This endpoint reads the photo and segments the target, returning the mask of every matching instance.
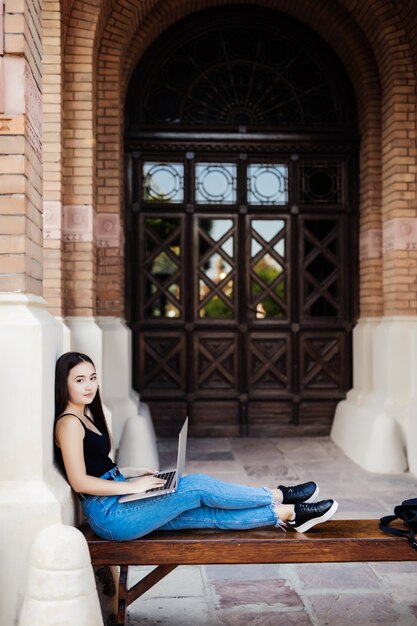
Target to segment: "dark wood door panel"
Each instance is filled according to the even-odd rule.
[[[321,398],[319,399],[307,399],[300,402],[298,409],[298,420],[297,433],[302,436],[326,436],[329,434],[333,420],[338,400],[333,398],[329,400]]]
[[[284,397],[290,398],[292,391],[291,344],[291,330],[286,332],[280,331],[273,332],[269,331],[247,332],[247,385],[250,399],[267,397],[276,399]]]
[[[276,437],[290,434],[294,426],[294,419],[293,404],[290,398],[286,401],[278,399],[272,400],[249,400],[247,410],[247,436]]]
[[[138,384],[145,398],[160,397],[182,397],[186,392],[186,375],[185,332],[174,331],[143,331],[136,334],[137,352],[139,360]]]
[[[236,332],[214,331],[196,332],[194,336],[194,356],[193,360],[194,366],[193,370],[194,376],[192,383],[193,392],[196,397],[214,397],[218,398],[237,397],[239,390],[239,338]]]
[[[234,437],[242,435],[241,407],[238,400],[229,400],[225,399],[219,400],[200,400],[196,399],[192,404],[189,431],[192,436],[213,437]]]
[[[347,337],[345,331],[333,331],[310,330],[299,332],[299,377],[300,393],[303,398],[310,397],[317,399],[333,397],[343,397],[346,392],[349,375],[349,355],[347,349]]]
[[[300,311],[299,316],[300,322],[311,322],[331,324],[337,324],[346,319],[346,298],[345,289],[348,265],[344,245],[344,215],[324,215],[316,214],[309,216],[301,216],[299,223],[299,265],[300,269],[299,292]]]
[[[177,437],[188,413],[188,403],[184,400],[173,399],[171,400],[166,400],[159,398],[154,399],[148,399],[147,402],[152,415],[153,422],[155,426],[157,436],[162,437]]]

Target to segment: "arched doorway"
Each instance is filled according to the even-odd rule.
[[[355,105],[348,77],[330,49],[305,26],[279,13],[240,7],[204,12],[182,21],[157,40],[134,70],[127,97],[125,135],[127,186],[126,218],[128,319],[133,331],[134,386],[150,406],[160,434],[174,434],[188,413],[192,434],[227,436],[239,435],[328,434],[337,402],[345,396],[351,382],[351,332],[357,309],[357,148]]]

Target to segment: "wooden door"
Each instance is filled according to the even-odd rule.
[[[351,330],[357,315],[357,165],[358,142],[355,98],[346,71],[332,50],[311,29],[278,11],[235,5],[197,13],[170,27],[145,53],[130,79],[125,110],[126,193],[126,253],[127,319],[133,330],[134,386],[151,408],[158,433],[174,436],[187,413],[190,417],[191,435],[233,435],[328,434],[337,402],[345,396],[351,380]]]
[[[200,435],[277,434],[285,432],[327,433],[337,401],[344,397],[350,382],[350,334],[352,326],[352,253],[356,223],[344,196],[342,182],[348,175],[348,160],[334,159],[326,163],[312,159],[270,159],[259,162],[250,157],[211,161],[189,154],[181,160],[164,161],[145,156],[131,156],[136,179],[132,229],[134,314],[132,325],[134,337],[135,387],[149,404],[160,432],[173,433],[187,413],[191,419],[191,433]]]

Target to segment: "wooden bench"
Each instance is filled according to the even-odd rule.
[[[391,536],[380,531],[378,527],[378,520],[340,520],[328,522],[304,534],[289,531],[285,533],[272,528],[247,531],[192,530],[186,531],[155,532],[141,539],[124,542],[101,540],[86,526],[80,527],[87,541],[93,565],[120,566],[117,625],[124,626],[127,607],[179,565],[238,564],[269,564],[296,563],[393,561],[417,561],[417,552],[411,548],[405,539]],[[126,587],[129,565],[156,565],[156,568],[131,588]]]

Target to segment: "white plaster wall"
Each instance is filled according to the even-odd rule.
[[[102,333],[102,352],[103,358],[102,379],[103,395],[106,405],[110,407],[113,417],[112,428],[116,446],[118,448],[126,420],[138,414],[139,396],[131,387],[132,376],[131,333],[124,320],[114,317],[101,316],[96,318]]]
[[[348,393],[347,398],[338,405],[332,429],[331,436],[347,455],[367,470],[381,473],[390,472],[398,473],[407,470],[413,438],[412,432],[415,427],[413,400],[417,395],[416,359],[417,355],[417,317],[396,317],[390,318],[360,320],[354,331],[353,352],[354,388]],[[417,468],[413,465],[411,468],[414,473]]]
[[[53,453],[52,438],[54,414],[54,372],[56,359],[62,350],[62,326],[48,313],[45,300],[37,296],[0,293],[0,541],[0,626],[14,626],[21,604],[27,576],[27,563],[30,547],[38,531],[52,523],[61,522],[74,523],[74,506],[70,488],[53,465]]]
[[[103,341],[102,332],[94,317],[85,317],[81,316],[77,317],[71,316],[67,316],[64,321],[70,331],[70,350],[81,352],[89,356],[94,362],[99,380],[102,381],[103,369]]]
[[[66,317],[64,321],[70,332],[70,346],[68,349],[68,339],[67,337],[66,351],[70,350],[80,352],[85,354],[93,360],[97,373],[99,384],[99,388],[103,404],[103,408],[110,431],[113,431],[113,417],[111,409],[107,404],[103,395],[103,335],[102,331],[94,317]],[[113,449],[111,455],[114,460],[115,452]]]
[[[410,372],[413,394],[407,407],[405,419],[405,432],[407,455],[410,472],[417,476],[417,332],[416,330],[412,333],[411,342],[411,350],[412,354]]]
[[[131,332],[125,321],[119,318],[102,316],[96,319],[102,331],[103,373],[103,390],[105,402],[112,412],[112,427],[115,444],[118,449],[117,462],[120,467],[148,467],[159,470],[159,460],[154,429],[149,410],[145,404],[139,402],[139,396],[132,388],[132,358],[131,349],[132,341]]]

